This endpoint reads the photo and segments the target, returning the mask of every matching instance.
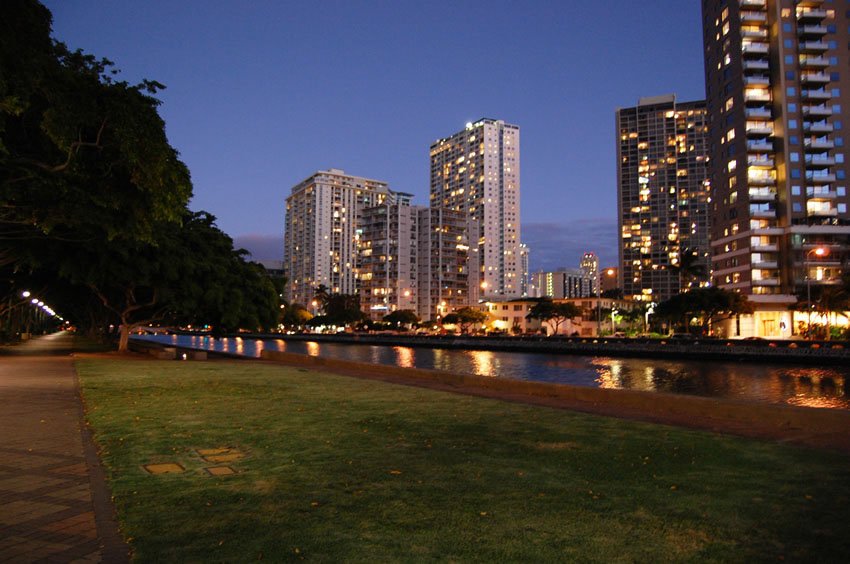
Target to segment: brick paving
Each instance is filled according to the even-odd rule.
[[[96,453],[87,430],[82,423],[82,410],[71,353],[72,336],[59,333],[0,350],[0,494],[0,562],[128,562],[128,551],[118,532],[114,512]]]

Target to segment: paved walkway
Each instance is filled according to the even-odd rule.
[[[118,533],[114,512],[96,452],[87,430],[82,423],[82,409],[71,353],[72,336],[60,333],[35,339],[22,345],[0,349],[0,562],[128,562],[128,551]]]

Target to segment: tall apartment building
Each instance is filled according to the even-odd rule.
[[[585,252],[580,261],[580,269],[585,277],[592,281],[591,284],[591,292],[594,294],[598,294],[600,290],[598,278],[599,278],[599,261],[597,255],[592,252]]]
[[[437,319],[457,309],[479,303],[479,288],[477,250],[470,241],[470,234],[478,232],[478,224],[461,211],[431,207],[418,209],[419,248],[418,257],[418,290],[417,313],[422,320]]]
[[[293,303],[310,304],[317,286],[324,285],[331,292],[353,294],[358,292],[357,270],[360,215],[363,209],[389,201],[408,200],[410,195],[391,192],[386,182],[348,175],[343,170],[331,169],[317,172],[294,187],[286,201],[286,211],[284,241],[284,271],[288,281],[286,299]]]
[[[706,284],[708,279],[710,247],[708,217],[709,173],[708,120],[704,101],[678,102],[673,94],[641,99],[636,107],[620,109],[616,111],[618,179],[618,213],[620,233],[619,256],[619,283],[625,296],[644,301],[661,301],[678,293],[688,286]],[[684,253],[696,254],[705,274],[701,277],[679,276]]]
[[[359,280],[361,309],[373,320],[380,320],[386,315],[396,310],[408,310],[417,311],[419,234],[418,214],[423,208],[409,205],[410,194],[404,194],[399,198],[363,210],[358,228],[360,232],[359,245]]]
[[[469,238],[477,249],[478,277],[482,295],[486,299],[518,298],[521,294],[520,219],[520,133],[518,126],[507,124],[503,121],[485,118],[466,125],[465,129],[446,138],[435,141],[430,148],[430,204],[432,208],[461,212],[478,226],[478,232]]]
[[[757,307],[754,334],[788,336],[794,323],[787,323],[787,306],[805,295],[807,286],[837,283],[847,259],[850,240],[845,143],[850,143],[843,126],[850,125],[850,65],[847,0],[704,0],[702,4],[707,103],[710,117],[712,160],[712,248],[713,278],[715,285],[747,294]]]
[[[530,268],[530,248],[524,243],[520,243],[520,297],[526,297],[531,295]]]

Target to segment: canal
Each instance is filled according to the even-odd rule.
[[[274,339],[211,338],[203,336],[150,335],[132,337],[173,346],[229,353],[249,357],[259,357],[262,350],[273,350],[361,362],[440,370],[456,373],[603,388],[638,390],[834,409],[850,409],[850,367],[836,366],[820,367],[757,363],[753,362],[662,360],[531,353],[436,349],[415,347],[336,343]]]

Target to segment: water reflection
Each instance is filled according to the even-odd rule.
[[[362,362],[441,370],[465,374],[616,389],[626,389],[750,400],[806,406],[850,409],[850,367],[801,367],[747,363],[608,358],[526,353],[516,353],[357,345],[308,341],[217,339],[205,337],[146,336],[141,338],[178,346],[194,347],[257,357],[263,349]]]
[[[409,347],[403,347],[397,346],[392,348],[396,355],[396,360],[395,364],[401,367],[407,368],[411,368],[415,367],[414,360],[414,350]]]
[[[495,352],[489,351],[467,351],[466,354],[470,356],[474,373],[481,376],[496,377],[500,376],[499,371],[499,363]]]

